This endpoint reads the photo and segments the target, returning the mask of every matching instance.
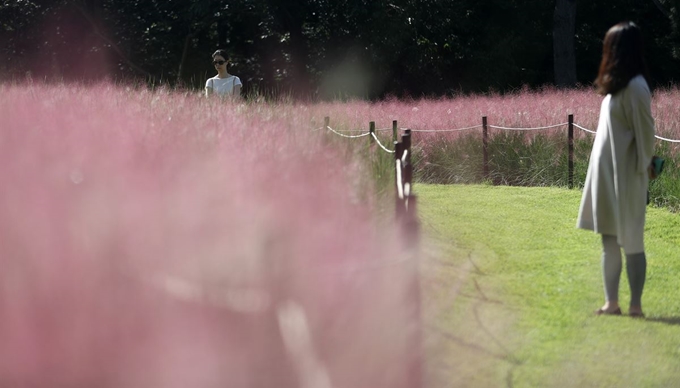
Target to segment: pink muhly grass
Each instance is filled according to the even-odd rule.
[[[652,105],[652,110],[655,121],[657,135],[676,140],[680,140],[680,119],[678,116],[678,101],[680,101],[680,89],[676,88],[664,89],[656,90],[653,96]],[[673,149],[677,151],[678,143],[674,143]]]
[[[593,131],[597,129],[600,107],[603,97],[595,93],[592,88],[571,89],[565,90],[547,88],[542,90],[532,91],[523,90],[505,95],[474,95],[440,99],[402,100],[389,100],[373,103],[359,102],[319,104],[313,108],[321,111],[317,116],[328,115],[331,119],[331,126],[340,130],[355,129],[368,131],[368,121],[375,121],[377,128],[391,129],[392,120],[397,120],[399,128],[410,128],[416,130],[413,135],[414,144],[425,151],[442,141],[454,141],[462,136],[474,135],[481,136],[481,127],[462,131],[451,131],[447,130],[482,126],[482,116],[487,116],[489,125],[516,128],[528,128],[543,127],[567,123],[569,113],[574,115],[574,122],[578,125]],[[680,121],[676,116],[679,89],[661,89],[654,92],[652,103],[652,111],[655,118],[657,134],[674,139],[680,139]],[[556,128],[524,132],[524,136],[528,139],[539,134],[566,139],[567,125]],[[592,135],[575,127],[575,138],[580,139],[591,139]],[[488,135],[493,136],[508,130],[490,129]],[[443,132],[418,132],[418,130],[434,130]]]
[[[359,201],[361,165],[321,141],[322,136],[310,129],[310,118],[319,114],[298,108],[226,103],[178,93],[129,90],[105,84],[88,87],[32,85],[0,86],[0,266],[0,386],[195,387],[239,386],[316,387],[411,387],[419,364],[414,292],[415,264],[398,243],[396,230],[377,220],[373,202]]]
[[[487,116],[489,125],[509,127],[542,127],[566,123],[568,114],[573,114],[575,123],[592,130],[596,130],[602,98],[589,88],[563,90],[548,88],[537,91],[521,91],[504,95],[479,95],[461,96],[443,99],[399,100],[389,100],[373,103],[354,101],[346,103],[328,103],[315,105],[313,109],[320,110],[319,116],[328,115],[331,119],[331,126],[342,130],[353,129],[368,130],[368,121],[375,121],[378,128],[391,128],[392,120],[397,120],[400,128],[439,130],[463,128],[481,125],[483,116]],[[679,97],[677,89],[656,90],[653,99],[653,110],[657,123],[658,130],[664,133],[675,131],[678,121],[673,115],[675,103]],[[435,136],[429,133],[418,133],[417,136],[424,139]]]

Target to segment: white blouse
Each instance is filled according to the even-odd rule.
[[[205,90],[206,88],[206,97],[210,94],[209,88],[215,94],[222,97],[240,97],[235,94],[236,86],[242,85],[241,80],[236,76],[232,75],[226,78],[220,78],[217,76],[211,78],[206,81]]]

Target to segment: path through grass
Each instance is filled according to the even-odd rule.
[[[431,386],[500,387],[648,387],[677,386],[680,379],[680,215],[656,208],[649,208],[646,235],[648,274],[643,303],[647,320],[635,320],[628,317],[596,317],[591,313],[602,304],[599,235],[574,228],[581,192],[567,189],[447,185],[417,185],[425,240],[425,287],[428,334],[429,374]],[[620,297],[623,306],[627,306],[629,292],[624,269],[621,280]]]

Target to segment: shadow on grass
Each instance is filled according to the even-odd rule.
[[[676,316],[672,317],[661,317],[645,318],[645,321],[656,322],[665,323],[663,324],[672,325],[680,325],[680,317]]]

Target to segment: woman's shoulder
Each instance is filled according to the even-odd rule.
[[[212,85],[217,78],[218,80],[218,77],[216,76],[209,78],[206,80],[206,86],[212,86]]]
[[[628,89],[634,92],[649,93],[650,93],[650,90],[646,80],[644,76],[640,74],[638,74],[630,80],[628,85]]]
[[[619,93],[622,96],[618,100],[624,101],[631,102],[635,104],[639,103],[643,103],[648,104],[651,100],[651,92],[646,80],[644,76],[640,75],[637,75],[631,79],[626,87]]]

